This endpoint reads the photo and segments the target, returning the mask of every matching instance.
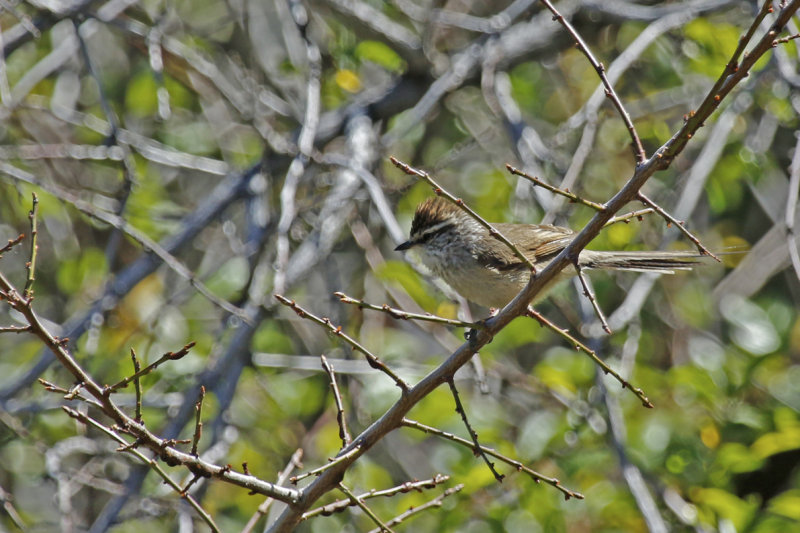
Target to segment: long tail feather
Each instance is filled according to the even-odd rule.
[[[701,256],[695,252],[683,251],[660,252],[656,251],[631,252],[625,251],[586,251],[581,254],[581,266],[585,268],[610,269],[643,272],[656,272],[668,274],[673,274],[675,270],[691,270],[693,266],[699,264]]]

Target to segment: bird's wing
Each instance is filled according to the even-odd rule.
[[[528,225],[529,231],[520,232],[522,225],[497,223],[492,225],[516,245],[522,253],[534,263],[549,259],[561,252],[571,241],[575,234],[572,230],[562,227],[546,225]],[[481,258],[490,266],[499,270],[507,270],[520,268],[524,266],[517,258],[509,255],[507,246],[498,240],[489,237],[490,245]],[[523,237],[518,238],[521,232]],[[515,237],[509,237],[510,233]]]

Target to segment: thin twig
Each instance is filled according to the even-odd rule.
[[[71,389],[66,389],[46,380],[39,378],[38,380],[39,384],[43,386],[46,391],[62,394],[65,400],[76,400],[84,402],[94,407],[102,409],[102,404],[91,398],[89,398],[79,393],[81,386],[81,384],[74,385]]]
[[[20,234],[17,238],[13,239],[9,239],[7,244],[0,249],[0,258],[5,253],[9,251],[18,244],[25,238],[25,234]]]
[[[339,436],[342,441],[342,446],[343,448],[347,446],[351,443],[352,439],[347,429],[346,419],[342,400],[336,380],[334,368],[328,362],[325,356],[321,354],[320,358],[322,367],[328,375],[330,379],[330,386],[332,390],[337,410],[337,421],[339,428]]]
[[[579,279],[582,286],[584,296],[586,296],[590,302],[600,322],[603,329],[607,334],[611,335],[612,331],[609,326],[603,312],[590,288],[577,259],[574,264]]]
[[[436,195],[445,198],[455,205],[459,207],[482,226],[488,230],[490,235],[507,246],[521,262],[527,266],[532,274],[536,274],[536,269],[532,262],[507,238],[473,210],[465,204],[463,200],[454,196],[432,179],[428,173],[421,170],[416,169],[392,156],[389,158],[395,166],[407,174],[416,176],[430,185]]]
[[[617,223],[623,222],[627,224],[630,220],[635,218],[640,221],[642,220],[643,216],[649,214],[654,213],[654,209],[650,208],[646,208],[644,209],[638,210],[627,213],[623,215],[615,216],[605,223],[604,227],[607,227]]]
[[[601,204],[585,199],[568,190],[564,190],[549,184],[536,177],[532,176],[521,170],[507,163],[506,165],[507,170],[512,174],[523,178],[531,182],[536,186],[542,187],[552,193],[560,195],[567,198],[570,202],[580,204],[591,208],[602,213],[606,208]]]
[[[341,326],[334,326],[328,318],[320,318],[297,305],[295,301],[278,294],[274,294],[275,298],[284,305],[290,308],[301,318],[307,318],[316,323],[325,327],[335,335],[342,339],[354,349],[362,353],[366,358],[371,367],[381,371],[390,377],[401,390],[406,393],[409,387],[398,375],[382,362],[373,354],[359,343],[344,333],[343,334]]]
[[[779,44],[788,43],[786,42],[800,38],[800,33],[798,33],[790,36],[779,39],[773,41],[773,46],[777,46]]]
[[[361,300],[352,298],[341,292],[333,292],[334,296],[338,297],[342,303],[355,305],[363,309],[367,309],[386,313],[394,318],[404,320],[417,320],[438,323],[456,327],[463,327],[477,329],[484,327],[481,323],[469,322],[441,317],[427,313],[423,314],[408,312],[388,306],[387,304],[381,305],[370,304]]]
[[[338,485],[339,489],[346,495],[372,519],[378,526],[380,532],[394,533],[392,529],[382,522],[378,516],[358,497],[352,493],[352,491],[340,482]]]
[[[378,491],[374,489],[370,491],[357,496],[359,499],[364,500],[382,497],[390,497],[399,494],[414,491],[422,493],[424,489],[431,489],[449,480],[450,476],[438,474],[433,478],[420,481],[407,482],[391,488]],[[345,500],[338,500],[329,504],[316,508],[303,514],[301,520],[307,520],[319,515],[328,516],[334,513],[341,512],[355,504],[351,499]]]
[[[0,326],[0,333],[21,333],[30,331],[30,326]]]
[[[198,445],[202,435],[203,422],[202,421],[202,410],[203,402],[206,392],[205,386],[201,385],[198,399],[195,405],[196,416],[195,423],[195,429],[192,440],[191,455],[196,456],[198,455]]]
[[[562,486],[558,479],[549,477],[541,474],[531,469],[520,462],[510,458],[498,452],[492,448],[480,446],[481,451],[496,458],[501,461],[513,467],[518,471],[526,473],[537,483],[542,482],[549,484],[563,493],[566,499],[574,498],[579,499],[584,499],[584,495],[580,493],[572,491]],[[446,439],[468,447],[476,454],[475,444],[466,439],[407,418],[403,418],[402,425],[411,428]]]
[[[107,386],[105,390],[107,394],[113,393],[119,389],[127,386],[132,381],[144,375],[148,374],[162,364],[168,361],[181,359],[183,357],[188,354],[189,350],[195,345],[195,342],[190,342],[178,351],[176,352],[168,352],[156,361],[136,372],[132,375],[125,378],[119,382],[111,386]]]
[[[426,510],[432,507],[440,507],[445,498],[460,491],[464,488],[464,484],[460,484],[446,490],[440,495],[433,499],[421,505],[409,508],[408,510],[387,522],[387,526],[394,526],[399,524],[405,520],[418,513]],[[373,529],[368,533],[379,533],[380,529]]]
[[[284,470],[280,472],[276,481],[276,485],[283,485],[288,480],[291,473],[295,468],[302,468],[303,448],[298,448],[294,452]],[[250,519],[243,529],[241,533],[250,533],[257,523],[260,518],[266,514],[272,504],[275,500],[271,497],[267,497]]]
[[[638,191],[637,195],[637,199],[647,206],[651,208],[671,225],[675,225],[690,241],[694,243],[700,253],[700,254],[710,256],[720,263],[720,259],[706,248],[689,230],[685,228],[685,224],[681,221],[679,221],[644,194]]]
[[[585,42],[574,28],[556,9],[549,0],[540,0],[553,14],[555,18],[570,34],[575,41],[577,46],[587,58],[599,76],[605,88],[606,95],[613,103],[620,115],[631,137],[634,154],[637,164],[645,161],[646,157],[642,142],[628,113],[607,77],[604,65],[596,59]]]
[[[767,14],[773,11],[772,0],[764,0],[760,11],[744,34],[740,37],[737,47],[714,85],[708,92],[698,108],[687,113],[684,118],[684,123],[680,130],[674,134],[668,142],[656,151],[654,155],[660,162],[659,168],[666,168],[677,154],[681,152],[697,130],[704,125],[704,121],[718,108],[722,100],[748,75],[755,64],[774,44],[774,39],[798,9],[798,3],[793,1],[782,7],[782,11],[768,31],[746,55],[744,51]]]
[[[142,414],[142,389],[139,376],[137,375],[140,371],[141,367],[134,349],[131,348],[130,352],[134,369],[134,384],[136,403],[134,420],[138,423],[143,423]]]
[[[134,456],[154,471],[179,495],[189,503],[213,531],[218,533],[221,531],[212,518],[199,504],[192,496],[187,493],[182,491],[181,487],[164,471],[154,458],[149,458],[138,450],[117,433],[94,419],[76,410],[66,406],[62,406],[62,409],[71,417],[86,425],[90,425],[98,429],[114,440],[124,445],[119,449]]]
[[[483,451],[483,447],[480,445],[477,432],[472,427],[468,420],[466,413],[461,402],[460,397],[453,378],[449,377],[448,383],[456,405],[456,410],[460,415],[474,444],[473,451],[476,455],[480,455],[484,460],[495,478],[498,482],[502,482],[505,476],[497,472],[494,465]]]
[[[347,452],[330,459],[328,463],[317,468],[290,478],[290,483],[295,484],[301,480],[313,476],[318,476],[322,473],[341,462],[346,460],[355,455],[360,454],[360,446],[357,445]]]
[[[526,315],[536,320],[542,325],[547,327],[573,344],[576,349],[585,353],[606,373],[614,377],[623,387],[632,391],[641,401],[644,407],[653,408],[653,405],[641,389],[633,386],[599,357],[595,351],[589,348],[574,337],[565,329],[560,328],[529,306],[527,310]]]
[[[26,283],[23,292],[23,296],[27,301],[30,306],[33,294],[33,285],[35,281],[35,271],[38,252],[37,235],[38,237],[38,197],[36,193],[32,193],[32,208],[28,215],[30,221],[31,233],[31,246],[29,259],[26,264],[27,276]]]

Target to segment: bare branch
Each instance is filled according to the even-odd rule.
[[[330,386],[334,396],[335,403],[337,410],[337,421],[339,428],[339,436],[342,441],[342,446],[343,448],[349,445],[353,441],[347,429],[346,419],[342,400],[336,380],[334,369],[328,362],[325,356],[320,355],[322,367],[329,376],[330,380]]]
[[[489,460],[478,440],[478,435],[472,427],[468,420],[466,413],[461,402],[460,397],[453,378],[449,378],[448,383],[456,405],[456,412],[458,412],[462,419],[474,444],[473,452],[481,456],[484,460],[494,477],[498,482],[502,482],[505,476],[498,473],[493,463]]]
[[[387,366],[377,357],[359,343],[344,333],[341,328],[333,325],[328,318],[320,318],[304,309],[291,300],[279,294],[274,295],[279,302],[293,310],[300,318],[306,318],[326,328],[333,334],[342,339],[354,349],[362,353],[366,358],[371,367],[379,370],[389,376],[404,393],[408,391],[408,385],[393,371]]]

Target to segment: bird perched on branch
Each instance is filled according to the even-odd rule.
[[[398,251],[412,250],[416,252],[424,265],[466,299],[486,307],[501,308],[517,295],[530,280],[531,268],[508,246],[493,236],[490,231],[462,209],[450,202],[437,197],[428,199],[417,207],[413,220],[409,239],[394,249]],[[691,270],[701,256],[692,251],[600,251],[582,250],[577,263],[581,269],[621,270],[672,274],[676,270]],[[492,227],[505,236],[538,271],[544,269],[572,240],[577,233],[567,228],[549,225],[491,223]],[[554,284],[577,275],[576,267],[572,265],[563,270],[536,297],[535,301],[539,301]]]

